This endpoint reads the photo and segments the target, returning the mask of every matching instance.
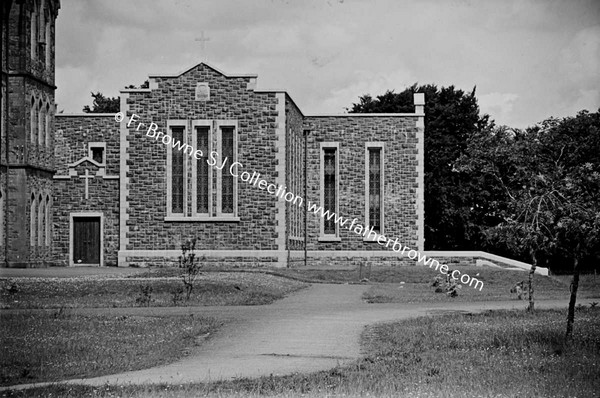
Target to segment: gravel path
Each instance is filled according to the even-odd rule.
[[[113,384],[172,383],[203,382],[242,377],[252,377],[324,370],[356,360],[360,355],[359,339],[362,329],[368,324],[457,311],[477,312],[489,309],[525,308],[527,302],[517,301],[461,303],[395,304],[366,304],[360,298],[369,285],[338,285],[316,284],[268,306],[211,307],[145,308],[128,308],[110,309],[111,314],[134,314],[155,315],[180,313],[216,316],[232,322],[215,336],[205,341],[186,358],[175,363],[149,369],[87,379],[68,380],[67,383],[96,385]],[[567,302],[563,300],[536,301],[536,308],[546,308],[567,307]],[[77,309],[81,313],[106,313],[108,309]],[[33,385],[21,385],[10,388],[25,388]],[[39,383],[36,385],[46,385],[52,383]]]

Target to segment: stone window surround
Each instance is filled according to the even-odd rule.
[[[33,247],[37,245],[37,238],[36,234],[37,230],[37,204],[36,206],[37,197],[35,193],[31,193],[30,214],[30,246]]]
[[[216,216],[196,213],[196,164],[197,160],[193,157],[184,155],[184,170],[188,169],[188,159],[191,163],[192,175],[192,215],[171,213],[171,197],[167,194],[167,215],[163,220],[167,222],[239,222],[238,209],[238,180],[234,177],[234,215],[225,215],[221,213],[221,196],[216,194]],[[197,149],[197,138],[195,131],[195,126],[209,126],[209,154],[213,149],[214,141],[216,137],[216,151],[219,155],[219,164],[222,160],[221,155],[221,127],[234,127],[234,151],[237,161],[238,147],[238,120],[206,119],[173,119],[167,121],[167,130],[170,136],[171,127],[184,127],[184,141]],[[167,192],[171,192],[172,151],[167,149]],[[215,166],[209,166],[209,178],[211,182],[209,189],[209,208],[213,203],[213,187],[212,180]],[[188,176],[186,171],[184,175],[184,212],[187,208]],[[216,169],[216,193],[220,192],[222,170]],[[231,163],[230,159],[224,168],[228,172]],[[191,144],[189,138],[190,134],[192,137]],[[172,149],[170,145],[166,147]]]
[[[98,164],[102,165],[106,165],[106,142],[89,142],[88,145],[88,158],[92,159],[93,161],[93,153],[92,149],[95,148],[102,148],[103,150],[102,157],[102,161]]]
[[[340,157],[339,142],[321,142],[319,147],[320,165],[320,205],[323,209],[324,207],[324,150],[327,149],[335,148],[336,157],[335,159],[336,163],[335,180],[336,184],[335,188],[336,194],[335,207],[334,211],[337,217],[339,214],[339,162]],[[318,242],[341,242],[341,238],[339,236],[339,225],[335,223],[335,234],[324,234],[324,218],[321,216],[319,221],[320,227]]]
[[[380,202],[380,221],[381,227],[379,233],[374,236],[374,235],[363,237],[363,241],[368,242],[377,242],[378,237],[384,235],[385,223],[384,198],[385,176],[384,160],[385,156],[385,142],[366,142],[365,145],[365,216],[365,223],[368,224],[369,218],[369,148],[380,148]]]
[[[37,230],[38,228],[37,237],[37,247],[41,247],[45,245],[45,236],[44,236],[46,229],[45,224],[46,220],[45,213],[45,199],[40,193],[38,196],[38,205],[37,212],[38,210],[37,221]]]
[[[208,205],[209,213],[197,213],[197,166],[198,160],[194,157],[192,157],[192,213],[192,217],[198,219],[206,219],[210,217],[210,210],[213,206],[213,191],[212,187],[213,175],[213,167],[208,166]],[[213,133],[212,122],[208,120],[192,120],[192,145],[195,150],[199,149],[198,142],[197,127],[208,127],[208,151],[203,157],[208,156],[213,150],[213,141],[212,143]]]
[[[172,191],[172,170],[173,166],[172,153],[173,149],[170,143],[169,145],[165,145],[167,154],[166,158],[167,158],[166,194],[167,216],[165,219],[172,217],[177,217],[184,218],[187,207],[187,185],[188,181],[186,169],[186,156],[183,156],[184,167],[183,180],[183,213],[172,213],[172,198],[170,194]],[[173,127],[183,127],[183,137],[184,143],[188,143],[188,131],[187,120],[182,119],[167,120],[167,134],[172,137],[172,131]]]
[[[52,221],[51,214],[51,209],[52,203],[50,197],[50,195],[46,195],[45,212],[45,246],[50,248],[51,244],[51,238],[52,228],[51,219]]]
[[[40,96],[33,94],[31,97],[30,122],[30,142],[42,146],[50,147],[51,116],[53,111],[47,96]]]

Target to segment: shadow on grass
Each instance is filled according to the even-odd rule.
[[[58,396],[67,397],[108,397],[121,396],[134,397],[261,396],[295,397],[300,395],[314,397],[337,396],[418,397],[486,397],[509,396],[543,397],[554,396],[594,396],[600,389],[597,366],[600,360],[600,309],[578,309],[573,343],[567,347],[562,344],[565,322],[564,311],[551,310],[537,311],[533,314],[522,311],[496,311],[473,315],[469,314],[417,318],[400,322],[369,326],[362,334],[364,357],[351,365],[317,373],[238,380],[205,384],[138,386],[106,386],[100,387],[59,385],[9,393],[15,397],[27,396],[34,397]]]
[[[90,377],[148,368],[161,364],[170,363],[185,356],[197,343],[196,337],[211,335],[224,323],[215,319],[195,316],[149,317],[141,316],[91,316],[73,315],[67,310],[60,310],[52,313],[22,314],[1,314],[0,333],[2,337],[2,344],[0,348],[0,385],[9,385],[47,381],[54,381],[82,377]]]
[[[175,269],[171,269],[169,277],[161,274],[151,277],[139,275],[129,278],[96,278],[92,279],[80,278],[25,278],[0,280],[0,289],[2,308],[74,308],[87,307],[186,306],[253,305],[269,304],[307,286],[306,284],[284,278],[254,273],[205,273],[197,279],[190,301],[182,300],[181,292],[183,285],[180,279],[172,275]]]

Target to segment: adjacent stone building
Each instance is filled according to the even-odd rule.
[[[0,147],[0,262],[4,266],[19,267],[46,265],[54,262],[54,255],[52,251],[53,175],[55,171],[54,154],[54,124],[55,104],[54,97],[55,23],[60,5],[59,0],[3,0],[2,5],[2,77],[1,100],[2,117]]]

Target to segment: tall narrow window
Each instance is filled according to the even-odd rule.
[[[49,104],[46,105],[45,118],[45,144],[48,148],[50,145],[50,119],[51,121],[50,114],[50,108]]]
[[[36,138],[37,120],[37,113],[35,104],[35,100],[33,97],[32,100],[30,112],[30,142],[34,143]]]
[[[221,129],[221,136],[222,142],[221,144],[222,152],[221,156],[224,163],[227,158],[227,167],[222,170],[221,193],[222,197],[221,208],[221,213],[226,214],[234,214],[234,177],[229,171],[229,166],[236,161],[234,151],[234,127],[224,126]]]
[[[46,65],[50,64],[51,55],[52,37],[52,16],[48,14],[48,18],[46,24],[46,43],[45,47],[46,61]]]
[[[196,126],[196,134],[197,150],[201,151],[203,155],[201,158],[196,160],[196,212],[199,214],[209,214],[209,192],[210,181],[209,166],[207,162],[207,159],[209,151],[209,144],[210,130],[209,126]]]
[[[184,165],[184,155],[182,151],[176,148],[172,148],[171,153],[172,157],[171,198],[172,213],[177,214],[184,214],[184,186],[185,182],[184,173],[185,172]],[[173,126],[171,130],[173,142],[184,142],[184,126]]]
[[[31,247],[35,246],[37,242],[36,237],[37,226],[36,222],[37,208],[36,203],[36,199],[34,194],[33,193],[31,197],[30,214],[30,245]]]
[[[38,29],[38,16],[36,8],[38,7],[34,4],[34,9],[31,15],[31,19],[30,23],[31,35],[30,42],[31,40],[31,59],[35,59],[37,54],[38,38],[37,27]]]
[[[330,214],[336,213],[337,193],[337,148],[333,147],[325,147],[323,150],[323,172],[323,209]],[[334,217],[325,217],[323,220],[323,235],[336,235],[336,226]]]
[[[366,213],[366,218],[369,226],[373,227],[373,231],[383,235],[383,148],[383,144],[377,143],[367,144],[366,159],[366,185],[365,189]]]
[[[45,209],[45,244],[48,248],[50,246],[51,238],[51,233],[50,202],[50,195],[46,196]]]
[[[38,214],[37,218],[38,226],[37,224],[38,229],[37,244],[39,246],[43,246],[44,244],[44,240],[45,224],[44,226],[45,218],[45,212],[44,207],[45,203],[41,195],[40,194],[38,201],[39,202],[38,207]]]
[[[44,126],[45,122],[44,109],[41,99],[38,106],[38,124],[37,131],[38,145],[42,145],[43,144],[44,132]]]

